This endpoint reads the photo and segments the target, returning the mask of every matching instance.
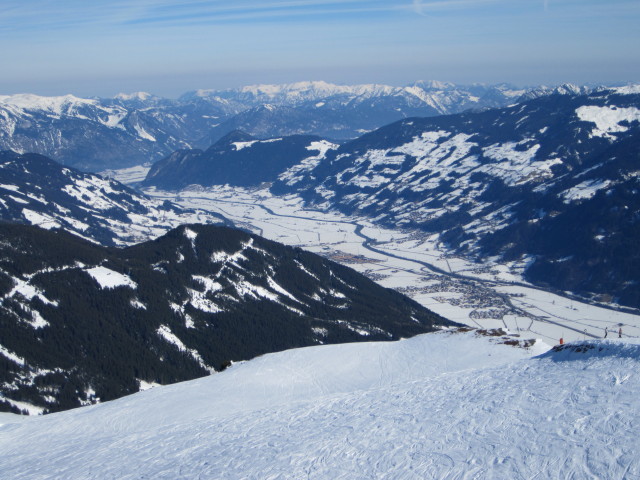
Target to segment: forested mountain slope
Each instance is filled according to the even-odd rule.
[[[61,230],[49,231],[26,225],[0,224],[0,405],[4,409],[27,409],[33,412],[54,411],[117,398],[155,383],[168,383],[199,377],[224,368],[229,362],[251,358],[264,353],[317,344],[396,339],[426,332],[451,323],[393,290],[385,289],[352,270],[302,250],[285,246],[235,229],[203,225],[181,226],[158,239],[123,249],[108,248],[93,244]]]

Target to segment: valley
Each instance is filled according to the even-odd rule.
[[[640,28],[640,1],[375,0],[58,2],[5,0],[0,8],[0,39],[4,69],[0,81],[0,480],[640,480]]]
[[[478,328],[505,328],[514,333],[541,338],[549,344],[556,344],[561,337],[566,341],[604,337],[606,327],[610,339],[622,327],[623,337],[640,337],[640,312],[608,305],[589,304],[567,295],[561,295],[529,284],[521,278],[525,265],[517,263],[473,263],[451,253],[433,236],[415,230],[393,230],[378,227],[370,219],[304,208],[301,199],[294,195],[280,197],[272,195],[267,188],[193,187],[175,193],[149,188],[144,193],[162,200],[169,200],[185,207],[221,214],[243,228],[288,245],[298,246],[349,266],[384,286],[406,294],[424,306],[448,319]]]

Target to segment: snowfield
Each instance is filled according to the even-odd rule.
[[[106,289],[111,289],[122,286],[134,289],[137,288],[136,283],[128,276],[102,266],[98,266],[85,270],[93,279],[97,281],[101,288]]]
[[[150,164],[145,164],[122,169],[114,170],[112,169],[103,171],[99,173],[102,177],[111,178],[116,180],[125,185],[132,185],[143,181],[146,177],[150,169]]]
[[[638,405],[640,342],[631,340],[591,341],[567,345],[565,349],[542,354],[547,348],[539,341],[528,350],[501,344],[507,337],[479,337],[475,332],[453,333],[448,331],[390,343],[347,344],[306,348],[267,355],[232,367],[223,373],[190,382],[144,391],[112,402],[41,417],[0,416],[0,477],[28,479],[62,478],[247,479],[311,479],[541,478],[638,478],[640,474],[640,445],[636,439],[640,418]]]

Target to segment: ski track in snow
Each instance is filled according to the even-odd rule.
[[[397,342],[336,345],[293,350],[265,356],[233,366],[229,371],[202,379],[150,390],[108,403],[37,418],[0,418],[0,471],[5,478],[234,479],[362,479],[385,478],[419,479],[434,478],[476,479],[495,478],[636,478],[640,473],[637,436],[639,417],[637,394],[640,384],[638,357],[639,343],[593,342],[596,348],[605,347],[604,355],[558,354],[549,358],[525,358],[543,349],[541,345],[531,352],[495,344],[472,335],[440,333]]]

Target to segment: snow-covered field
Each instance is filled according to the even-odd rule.
[[[592,341],[581,347],[531,358],[547,349],[539,342],[529,350],[499,344],[497,338],[479,337],[474,333],[440,332],[395,342],[322,346],[271,354],[233,366],[223,373],[185,383],[152,389],[112,402],[41,417],[0,416],[0,477],[19,479],[241,479],[397,479],[638,478],[640,474],[640,445],[637,440],[640,417],[638,405],[640,342],[630,340]]]
[[[106,170],[100,173],[101,176],[114,179],[126,185],[132,185],[143,181],[146,177],[151,167],[151,164],[145,164],[122,169],[112,170]]]
[[[221,213],[239,226],[247,228],[268,238],[290,245],[297,245],[345,264],[369,276],[384,286],[400,290],[434,311],[454,321],[482,328],[507,328],[513,332],[524,331],[555,345],[561,337],[566,341],[588,338],[603,338],[607,327],[609,339],[622,328],[623,338],[640,336],[640,315],[589,304],[535,288],[522,280],[524,265],[502,264],[480,265],[452,256],[432,237],[413,231],[382,229],[367,219],[304,209],[298,196],[274,197],[265,189],[252,190],[227,187],[215,187],[210,189],[194,188],[175,193],[149,189],[144,192],[159,198],[167,198],[186,207]],[[363,235],[375,240],[368,245],[377,251],[368,249]],[[356,233],[356,226],[361,227],[361,236]],[[428,264],[441,271],[429,269]]]

